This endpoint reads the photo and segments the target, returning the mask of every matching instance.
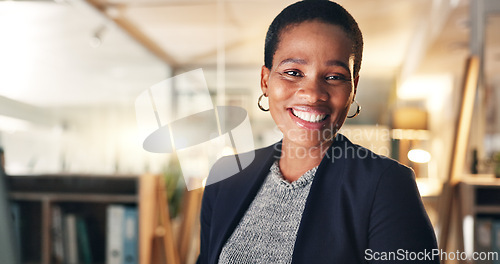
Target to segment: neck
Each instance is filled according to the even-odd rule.
[[[319,145],[315,146],[308,146],[298,145],[283,139],[280,161],[279,162],[281,172],[283,176],[287,181],[292,182],[300,178],[304,173],[313,168],[319,165],[325,154],[331,145],[333,141],[324,142]]]

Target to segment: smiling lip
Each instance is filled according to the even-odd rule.
[[[297,107],[289,108],[288,110],[291,117],[294,122],[301,127],[308,129],[319,129],[323,127],[328,121],[331,115],[326,111],[327,110],[303,106],[305,107]]]

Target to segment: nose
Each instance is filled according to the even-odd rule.
[[[318,78],[314,78],[303,82],[303,84],[300,89],[299,87],[298,94],[301,96],[305,98],[308,102],[309,103],[315,103],[321,101],[327,101],[329,96],[324,83],[322,83],[323,81]]]

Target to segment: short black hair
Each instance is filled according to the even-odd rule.
[[[352,52],[354,55],[354,76],[358,75],[361,65],[363,46],[363,37],[358,25],[354,18],[339,4],[326,0],[303,0],[290,5],[283,10],[278,14],[269,27],[265,40],[264,63],[268,69],[272,69],[273,58],[278,46],[282,32],[290,26],[313,20],[317,20],[338,26],[343,29],[349,38],[353,41]]]

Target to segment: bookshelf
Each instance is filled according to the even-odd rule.
[[[154,175],[70,175],[58,174],[60,175],[7,176],[10,198],[18,207],[21,230],[20,237],[21,241],[22,263],[31,264],[39,264],[59,263],[53,252],[54,248],[53,215],[53,209],[58,206],[64,215],[73,214],[85,220],[87,226],[89,243],[92,254],[92,263],[106,263],[107,219],[107,210],[110,205],[121,205],[137,208],[138,216],[138,252],[140,264],[152,263],[152,258],[163,258],[163,263],[174,264],[178,263],[178,258],[174,243],[173,238],[163,182],[161,177]]]
[[[500,249],[495,244],[496,238],[500,230],[495,230],[495,225],[500,226],[500,179],[496,178],[492,175],[475,175],[474,177],[468,176],[464,177],[458,184],[460,205],[461,220],[468,216],[472,216],[473,222],[473,226],[469,226],[473,229],[472,236],[468,240],[464,239],[465,243],[470,243],[474,252],[498,252]],[[469,263],[500,263],[499,261],[478,261]]]

